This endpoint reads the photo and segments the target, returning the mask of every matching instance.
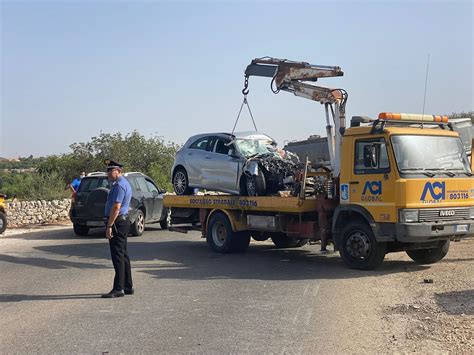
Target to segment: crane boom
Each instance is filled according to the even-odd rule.
[[[325,106],[326,116],[326,130],[328,137],[328,145],[330,156],[332,170],[334,175],[338,177],[340,170],[340,155],[342,140],[342,136],[341,132],[345,127],[345,106],[347,99],[347,92],[342,89],[334,89],[311,84],[321,78],[344,76],[344,74],[339,66],[332,66],[316,65],[305,62],[300,62],[267,57],[253,59],[245,71],[245,83],[243,91],[244,95],[248,94],[248,78],[251,76],[267,77],[272,78],[272,92],[277,93],[281,90],[289,92],[297,96],[316,101]],[[330,117],[330,112],[335,126],[334,131]]]

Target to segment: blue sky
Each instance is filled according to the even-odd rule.
[[[125,2],[107,1],[5,2],[1,4],[1,78],[0,157],[41,156],[69,152],[70,143],[87,141],[103,132],[109,133],[138,131],[145,136],[157,135],[180,144],[197,132],[231,131],[242,100],[243,71],[252,58],[266,56],[341,66],[345,73],[344,77],[319,81],[321,85],[345,88],[348,92],[347,116],[358,115],[376,116],[380,111],[422,113],[427,54],[431,54],[425,113],[439,114],[473,110],[473,3],[469,1],[345,1],[322,2],[318,1],[159,1]],[[312,134],[323,134],[325,130],[324,109],[319,104],[282,92],[275,96],[270,90],[270,79],[251,77],[249,101],[259,130],[271,135],[282,144],[286,140],[303,139]],[[241,117],[237,130],[252,129],[250,117],[246,114]]]

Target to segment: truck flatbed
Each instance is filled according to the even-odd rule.
[[[295,197],[265,196],[257,197],[230,195],[166,195],[164,198],[164,206],[174,208],[188,208],[237,210],[259,212],[300,213],[313,212],[317,210],[318,201],[316,198],[302,199]]]

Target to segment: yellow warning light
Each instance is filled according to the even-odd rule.
[[[382,120],[397,120],[427,122],[448,123],[448,116],[420,114],[393,113],[385,112],[379,113],[378,118]]]

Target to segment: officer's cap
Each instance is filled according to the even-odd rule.
[[[115,169],[122,170],[123,166],[123,165],[119,163],[112,160],[105,160],[106,168],[107,172],[108,171]]]

